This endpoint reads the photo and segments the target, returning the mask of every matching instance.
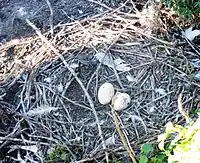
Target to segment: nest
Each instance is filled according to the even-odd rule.
[[[140,145],[146,142],[154,142],[162,131],[166,123],[170,121],[180,123],[184,120],[177,107],[177,98],[179,94],[183,94],[183,105],[188,112],[199,105],[198,97],[200,85],[192,78],[193,68],[188,60],[189,56],[175,40],[165,41],[157,38],[153,33],[155,25],[155,17],[145,16],[138,11],[123,12],[124,6],[118,9],[110,11],[102,15],[85,20],[56,26],[53,31],[42,34],[30,21],[26,20],[35,30],[38,35],[28,38],[13,40],[0,47],[0,74],[1,82],[0,88],[1,96],[0,107],[1,115],[5,120],[1,118],[0,149],[6,151],[6,159],[42,161],[52,148],[57,145],[62,147],[70,154],[70,161],[76,161],[80,162],[103,159],[106,153],[111,156],[128,158],[128,155],[118,134],[109,105],[102,106],[98,101],[97,94],[99,86],[105,82],[111,82],[117,91],[128,93],[131,97],[131,104],[127,109],[117,113],[121,129],[126,136],[127,141],[134,151],[136,156],[139,151]],[[94,55],[101,52],[110,55],[113,59],[121,58],[132,68],[128,71],[118,71],[100,63]]]

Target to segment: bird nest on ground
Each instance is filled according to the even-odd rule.
[[[55,146],[59,146],[69,153],[69,160],[81,162],[102,159],[107,155],[118,157],[129,157],[116,129],[116,125],[109,105],[102,105],[98,102],[97,95],[98,89],[103,83],[108,82],[112,83],[117,91],[128,93],[131,97],[131,103],[127,109],[117,112],[119,125],[125,136],[127,142],[137,156],[138,150],[142,143],[155,141],[165,125],[169,121],[180,123],[184,120],[177,107],[177,98],[179,94],[183,93],[183,106],[189,111],[198,105],[198,97],[200,85],[193,79],[193,68],[189,61],[190,56],[195,57],[192,52],[183,51],[183,47],[175,40],[165,41],[157,38],[151,31],[150,24],[155,23],[150,14],[145,17],[139,10],[129,13],[121,11],[123,7],[86,20],[55,26],[53,31],[42,34],[37,27],[28,20],[25,21],[37,32],[35,37],[13,40],[0,47],[0,74],[1,81],[0,90],[1,94],[0,104],[1,118],[0,147],[4,159],[38,161],[48,159],[48,154]],[[117,59],[124,68],[120,69],[111,66],[103,61],[99,62],[97,55],[105,54],[113,61]]]

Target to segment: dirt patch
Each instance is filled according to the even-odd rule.
[[[55,0],[50,1],[50,6],[53,12],[52,19],[52,23],[50,19],[51,12],[46,0],[32,0],[34,1],[24,0],[19,1],[17,0],[8,0],[0,2],[0,42],[5,42],[14,38],[22,38],[22,37],[34,34],[34,32],[30,26],[28,26],[25,20],[27,18],[33,22],[42,32],[46,31],[50,28],[50,24],[56,25],[60,23],[66,23],[71,22],[75,20],[78,20],[91,17],[98,14],[102,14],[107,8],[88,0],[81,0],[77,2],[70,0],[61,1]],[[106,0],[108,7],[116,7],[120,5],[118,1],[109,2]],[[122,3],[124,2],[120,1]]]

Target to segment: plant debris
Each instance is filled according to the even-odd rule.
[[[133,3],[124,4],[116,9],[108,9],[106,13],[87,19],[58,25],[51,31],[43,33],[28,19],[29,25],[36,31],[37,36],[13,40],[4,44],[0,48],[0,57],[3,61],[0,66],[0,114],[1,118],[0,149],[7,154],[3,159],[18,161],[40,162],[47,155],[47,151],[58,145],[62,151],[71,161],[84,162],[98,160],[107,160],[113,153],[120,157],[127,157],[124,144],[128,145],[133,160],[133,153],[145,142],[153,142],[161,132],[167,122],[181,123],[183,119],[177,108],[177,97],[182,92],[184,96],[184,105],[188,112],[199,105],[199,100],[200,84],[193,77],[193,69],[186,50],[174,40],[167,41],[156,37],[152,31],[156,29],[150,26],[153,20],[141,14],[135,8]],[[117,92],[126,92],[132,100],[128,108],[117,115],[120,127],[127,142],[122,142],[116,130],[112,114],[109,105],[102,106],[98,100],[98,87],[106,82],[113,83]],[[20,145],[23,149],[15,148],[12,154],[8,155],[11,145]],[[24,148],[37,146],[37,151]],[[198,54],[192,53],[192,58],[198,58]],[[141,22],[151,22],[150,24],[146,23]]]

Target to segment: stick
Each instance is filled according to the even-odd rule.
[[[50,15],[49,20],[50,28],[51,30],[50,29],[52,36],[53,34],[53,10],[51,6],[51,2],[50,4],[49,0],[46,0],[46,2],[50,10]]]
[[[178,107],[179,111],[185,119],[188,124],[190,121],[190,119],[188,115],[183,108],[182,99],[182,93],[180,93],[178,99]]]
[[[65,66],[72,74],[76,80],[79,84],[86,96],[93,113],[95,117],[99,133],[100,138],[102,142],[103,149],[105,150],[106,159],[107,163],[109,162],[107,150],[106,152],[106,146],[105,141],[103,137],[103,133],[101,128],[98,116],[94,106],[94,103],[91,97],[87,91],[85,87],[74,71],[69,65],[64,58],[50,42],[44,37],[39,29],[31,22],[27,19],[26,18],[26,22],[34,29],[36,33],[44,43],[46,43],[47,46],[60,58]]]
[[[112,113],[114,121],[116,128],[117,131],[123,144],[129,155],[133,163],[137,163],[137,162],[134,156],[135,155],[129,143],[128,143],[124,134],[123,131],[122,132],[120,127],[119,123],[120,125],[118,118],[117,119],[117,114],[113,107],[111,106]]]

